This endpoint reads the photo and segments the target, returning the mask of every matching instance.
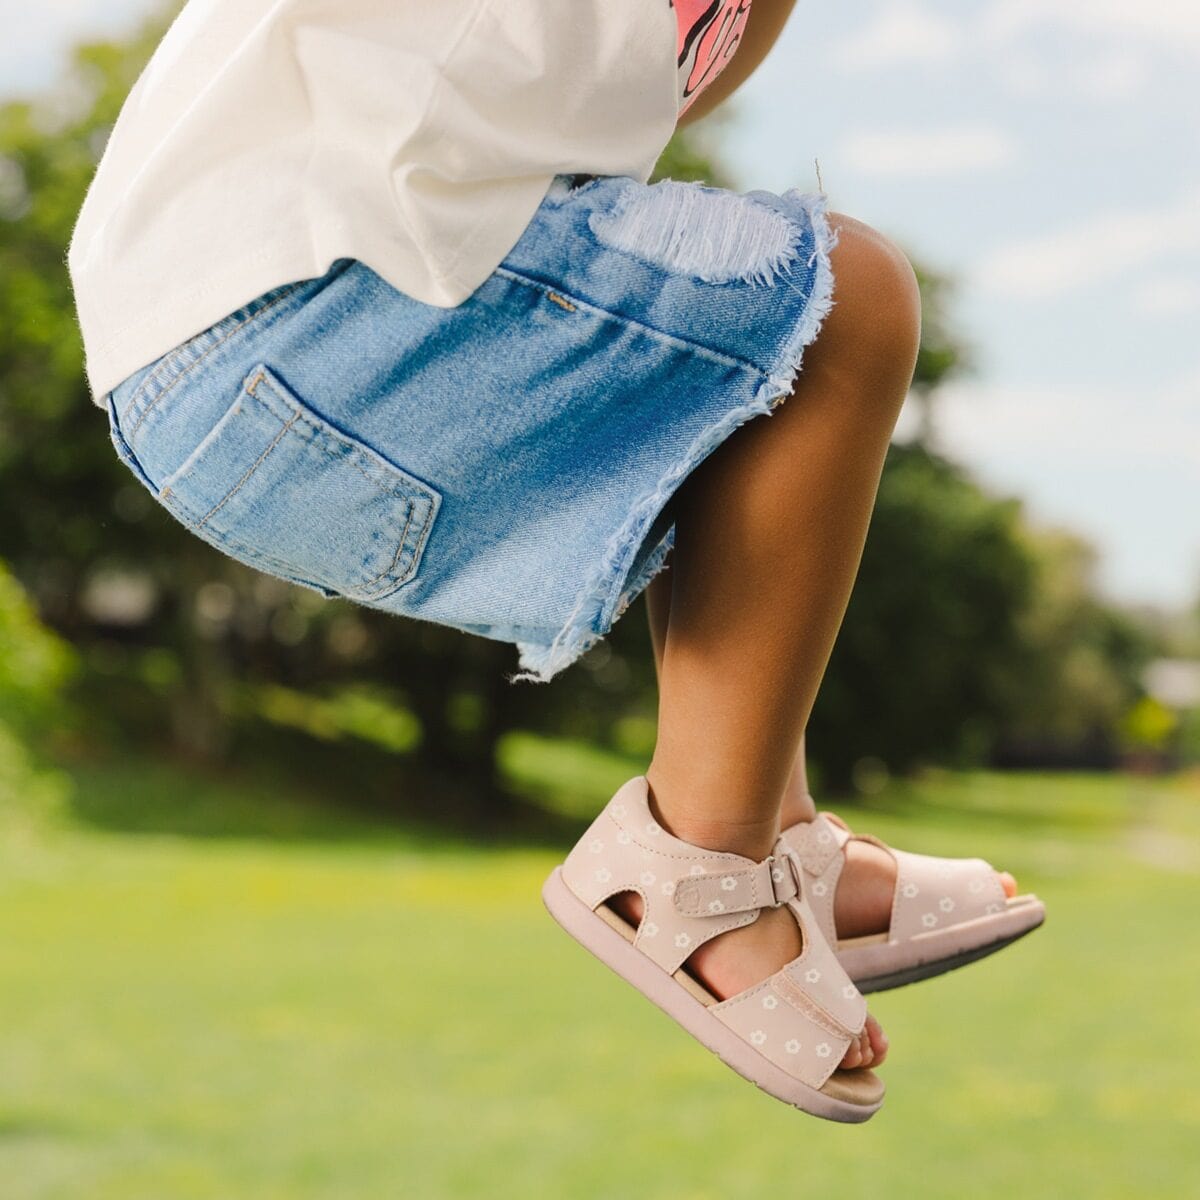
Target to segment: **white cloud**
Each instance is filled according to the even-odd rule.
[[[1061,100],[1069,98],[1095,102],[1129,101],[1144,93],[1151,83],[1153,74],[1151,56],[1142,50],[1122,49],[1101,52],[1090,57],[1079,55],[1067,59],[1057,56],[1012,52],[996,57],[993,63],[998,80],[1011,93],[1027,100]]]
[[[1200,264],[1196,274],[1190,276],[1166,274],[1155,275],[1142,280],[1133,290],[1132,299],[1135,310],[1147,316],[1175,317],[1200,313]]]
[[[898,131],[861,131],[849,134],[839,151],[847,166],[865,175],[922,176],[998,170],[1009,167],[1018,157],[1017,143],[1003,130],[986,126],[965,126],[956,128]]]
[[[0,96],[18,95],[42,89],[53,77],[73,43],[90,37],[121,36],[134,28],[139,20],[148,14],[163,9],[165,0],[41,0],[33,5],[12,0],[0,0],[0,92]]]
[[[949,385],[939,394],[937,413],[940,435],[946,446],[969,453],[971,457],[998,459],[1060,450],[1076,461],[1136,458],[1157,466],[1172,463],[1200,470],[1200,369],[1200,365],[1158,386],[1099,389],[1092,384],[1076,386],[1036,385],[1023,386],[968,382]],[[1194,530],[1200,533],[1200,521],[1191,521]]]
[[[1194,602],[1200,570],[1200,526],[1195,499],[1200,488],[1200,362],[1164,383],[1125,387],[992,384],[971,381],[949,385],[940,392],[935,417],[939,444],[952,457],[967,463],[990,488],[1024,497],[1034,521],[1066,525],[1087,537],[1101,550],[1100,581],[1104,590],[1118,599],[1180,605]]]
[[[1114,211],[1080,219],[1055,232],[1000,245],[972,266],[969,273],[985,289],[1019,299],[1043,299],[1108,279],[1148,265],[1164,257],[1176,258],[1181,254],[1200,249],[1200,186],[1194,186],[1168,205],[1140,210]]]
[[[1174,50],[1193,53],[1200,52],[1200,7],[1187,0],[1095,0],[994,0],[981,19],[980,30],[988,38],[1009,39],[1030,29],[1049,25],[1080,33],[1118,39],[1135,38],[1164,45]]]
[[[912,0],[894,0],[882,8],[868,23],[834,49],[833,58],[839,65],[854,70],[871,69],[915,62],[925,63],[946,61],[952,57],[961,44],[962,36],[959,27],[927,7]]]

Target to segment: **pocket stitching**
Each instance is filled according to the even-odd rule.
[[[288,411],[288,425],[296,421],[308,428],[314,436],[301,435],[308,444],[335,460],[342,458],[357,469],[369,483],[387,499],[396,499],[396,493],[388,485],[372,475],[366,467],[377,468],[367,453],[367,447],[326,422],[318,424],[315,413],[309,416],[297,398],[288,395],[264,367],[260,366],[253,371],[244,385],[245,391],[267,407],[256,389],[261,382]],[[428,491],[428,486],[389,462],[385,469],[402,477],[407,484],[417,490]],[[335,442],[343,453],[337,453],[320,439]]]
[[[289,411],[289,427],[296,421],[311,431],[311,437],[297,431],[310,445],[337,461],[349,462],[386,500],[403,500],[407,506],[406,520],[391,563],[387,569],[354,588],[360,594],[383,578],[399,587],[410,580],[416,571],[437,506],[437,493],[432,487],[385,459],[382,468],[372,459],[366,446],[326,422],[318,423],[316,414],[308,415],[298,397],[292,396],[263,364],[249,375],[246,391],[262,403],[262,398],[256,390],[260,383]],[[426,503],[428,510],[422,527],[416,537],[409,568],[402,573],[396,571],[396,564],[403,553],[416,506],[413,496],[398,495],[391,478],[384,482],[370,472],[383,469],[397,477]],[[335,452],[324,441],[333,441],[340,447],[341,453]],[[385,588],[374,594],[383,594],[389,589]]]
[[[226,494],[194,527],[197,531],[204,526],[245,484],[295,423],[298,418],[299,414],[295,412],[290,419],[283,425],[275,437],[254,463],[249,467],[238,482]]]
[[[347,462],[386,500],[403,500],[408,510],[396,549],[387,568],[354,587],[354,594],[366,595],[366,589],[383,580],[400,588],[415,575],[436,508],[433,489],[393,463],[386,463],[386,470],[397,476],[429,506],[425,523],[416,536],[411,562],[405,572],[396,571],[396,564],[400,561],[416,507],[413,497],[397,493],[390,480],[381,482],[367,468],[380,469],[367,452],[366,446],[326,422],[320,424],[301,407],[299,397],[290,396],[263,365],[253,370],[246,391],[262,404],[264,400],[255,389],[262,383],[291,414],[282,433],[296,422],[312,431],[311,438],[295,430],[307,443],[336,461]],[[321,439],[332,440],[342,449],[339,455]],[[390,589],[386,586],[373,595],[384,595]]]
[[[191,464],[201,447],[171,477],[158,494],[161,501],[181,515],[187,526],[214,545],[235,548],[244,556],[273,566],[278,574],[295,582],[299,581],[295,566],[248,546],[228,532],[203,527],[246,484],[289,430],[339,464],[350,463],[384,500],[405,503],[406,518],[389,566],[374,576],[352,585],[332,587],[335,594],[351,599],[378,600],[402,587],[415,576],[441,498],[437,490],[384,458],[377,465],[367,452],[369,448],[321,419],[316,412],[310,417],[298,397],[293,397],[262,363],[257,365],[243,383],[243,390],[280,420],[282,416],[257,389],[260,384],[286,411],[286,421],[268,446],[225,496],[200,520],[179,499],[171,486]],[[425,515],[416,534],[407,570],[397,571],[420,500],[424,501]],[[368,468],[390,472],[387,484],[371,474]],[[401,483],[417,495],[405,495],[396,489],[395,482]],[[369,591],[383,579],[384,587]]]
[[[129,434],[129,439],[133,438],[147,416],[172,389],[211,354],[238,332],[281,303],[302,287],[307,280],[301,280],[287,286],[286,290],[265,305],[251,312],[225,332],[217,341],[207,348],[193,361],[183,366],[179,372],[171,377],[159,393],[150,401],[139,415]],[[126,421],[137,403],[149,394],[150,388],[164,377],[175,364],[182,362],[182,351],[217,326],[212,326],[176,349],[139,387],[127,405],[122,419]]]
[[[366,581],[361,585],[362,589],[368,588],[385,578],[398,578],[396,571],[396,566],[404,549],[415,507],[410,498],[406,500],[407,512],[405,524],[400,536],[396,551],[389,566],[374,577]],[[414,550],[414,560],[416,555]]]
[[[272,573],[291,582],[318,588],[329,597],[344,595],[328,585],[306,579],[297,573],[293,565],[285,563],[262,551],[247,545],[231,534],[210,529],[202,531],[196,530],[198,536],[208,544],[225,553],[235,551],[248,561],[248,565],[260,564],[263,570],[270,569]],[[171,512],[187,527],[194,528],[194,516],[173,492],[160,497],[165,507]]]

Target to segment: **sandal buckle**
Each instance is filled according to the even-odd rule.
[[[786,851],[782,855],[771,854],[763,861],[768,870],[773,900],[771,907],[778,908],[791,899],[798,897],[802,894],[802,888],[799,870],[792,854]]]

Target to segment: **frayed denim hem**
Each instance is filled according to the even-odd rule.
[[[830,255],[838,239],[827,218],[827,195],[793,190],[784,194],[783,199],[802,206],[814,232],[814,249],[807,265],[816,267],[811,292],[800,323],[780,353],[778,362],[765,375],[753,398],[733,409],[701,432],[683,457],[669,468],[656,487],[635,502],[627,519],[613,536],[603,557],[586,580],[570,615],[550,644],[517,641],[519,666],[526,669],[507,677],[509,682],[549,682],[604,638],[616,621],[665,565],[674,543],[674,525],[632,578],[627,577],[652,523],[687,476],[739,426],[757,416],[770,414],[792,390],[807,348],[816,338],[826,317],[833,307],[833,273]]]

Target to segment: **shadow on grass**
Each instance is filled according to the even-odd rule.
[[[25,1140],[77,1138],[89,1131],[82,1126],[53,1117],[0,1113],[0,1144]]]
[[[302,763],[268,758],[216,767],[148,753],[58,757],[53,765],[67,777],[65,815],[70,823],[113,833],[212,839],[351,844],[453,852],[465,847],[526,848],[564,848],[582,835],[587,819],[540,804],[538,789],[514,783],[499,795],[449,798],[456,788],[452,782],[425,777],[372,754],[359,755],[342,745],[306,754]]]

